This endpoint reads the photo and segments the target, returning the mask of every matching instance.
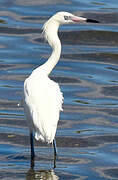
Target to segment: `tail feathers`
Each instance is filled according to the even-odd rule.
[[[44,142],[45,141],[44,137],[40,134],[36,132],[35,133],[35,138],[37,141],[40,140]]]
[[[44,138],[40,133],[36,132],[35,133],[35,138],[38,142],[40,139],[40,141],[49,143],[49,144],[53,142],[53,139],[48,138]]]

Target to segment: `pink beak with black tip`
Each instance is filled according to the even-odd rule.
[[[91,19],[89,19],[81,17],[76,16],[72,16],[71,19],[73,22],[78,23],[86,22],[91,23],[99,23],[99,21]]]

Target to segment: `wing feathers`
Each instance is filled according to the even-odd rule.
[[[38,141],[40,139],[49,143],[51,143],[52,142],[55,136],[57,125],[59,119],[59,115],[60,111],[62,111],[63,96],[61,92],[58,84],[51,80],[46,76],[38,77],[38,79],[31,76],[25,81],[24,88],[25,102],[30,114],[31,119],[29,119],[29,121],[33,121],[33,127],[32,127],[35,132],[35,137]]]

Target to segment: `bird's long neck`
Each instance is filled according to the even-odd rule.
[[[55,66],[59,60],[61,52],[61,43],[58,37],[58,32],[59,24],[56,24],[58,23],[51,21],[53,22],[47,22],[49,23],[45,24],[44,29],[45,36],[48,42],[52,48],[52,53],[50,57],[49,58],[46,63],[44,63],[41,67],[40,65],[40,70],[42,70],[44,72],[48,75],[50,74],[52,70]]]

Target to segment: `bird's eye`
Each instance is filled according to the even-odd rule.
[[[64,16],[65,21],[66,20],[69,20],[69,16]]]

